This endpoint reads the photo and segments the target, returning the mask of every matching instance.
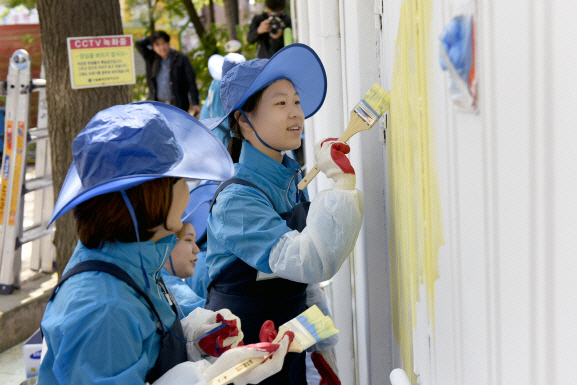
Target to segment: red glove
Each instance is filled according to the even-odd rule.
[[[336,138],[329,138],[315,144],[315,156],[317,161],[317,165],[320,171],[324,172],[327,176],[335,181],[334,189],[352,190],[355,188],[356,180],[355,171],[346,155],[350,152],[350,148],[346,143],[338,142]]]
[[[323,351],[319,352],[314,352],[311,354],[311,358],[315,367],[321,376],[321,380],[319,385],[341,385],[340,379],[339,379],[337,374],[336,363],[334,360],[334,356],[328,351]]]
[[[203,371],[203,377],[207,380],[211,380],[248,359],[255,358],[265,358],[264,361],[253,369],[245,372],[234,378],[233,382],[236,385],[259,384],[265,379],[277,373],[282,369],[285,357],[294,336],[292,332],[288,331],[281,341],[277,344],[266,342],[262,342],[255,344],[233,348],[226,352],[211,365]]]
[[[277,337],[278,333],[275,328],[274,322],[270,320],[268,320],[262,325],[261,330],[259,334],[259,338],[261,342],[273,342],[276,337]]]
[[[239,336],[239,329],[237,325],[237,319],[225,319],[219,312],[216,316],[216,323],[222,322],[221,328],[212,332],[198,341],[198,345],[205,353],[214,357],[220,357],[220,355],[234,346],[243,346],[244,344],[242,340],[237,344],[229,345],[225,346],[225,340],[231,337],[235,337]]]

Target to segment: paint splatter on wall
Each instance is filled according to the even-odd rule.
[[[413,333],[416,329],[416,307],[418,302],[426,301],[430,328],[434,331],[434,282],[439,278],[438,263],[438,249],[444,242],[442,228],[439,192],[434,149],[434,134],[429,115],[428,68],[429,45],[431,41],[429,33],[431,10],[431,0],[407,0],[402,4],[399,28],[395,48],[395,59],[391,92],[391,123],[388,135],[388,178],[389,200],[392,314],[395,337],[400,348],[404,368],[413,384],[417,384],[417,378],[413,371],[414,365]],[[427,298],[419,298],[420,285],[425,285]]]

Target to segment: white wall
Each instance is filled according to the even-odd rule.
[[[415,367],[404,368],[407,372],[418,369],[421,385],[434,384],[539,384],[572,383],[572,370],[577,362],[577,279],[577,234],[576,165],[577,111],[573,104],[577,81],[572,71],[577,62],[576,25],[577,3],[558,0],[543,2],[534,0],[478,1],[476,14],[479,93],[479,113],[458,112],[449,99],[447,78],[438,65],[438,36],[462,1],[456,0],[432,0],[433,12],[428,36],[430,53],[429,100],[440,191],[445,244],[439,251],[439,278],[435,284],[435,304],[426,304],[423,285],[413,342]],[[387,218],[386,151],[376,127],[351,139],[351,160],[357,172],[357,187],[364,192],[366,201],[365,221],[352,264],[342,267],[333,284],[335,321],[342,332],[338,355],[344,384],[386,384],[389,370],[401,366],[399,350],[391,330]],[[295,0],[299,13],[306,9],[308,20],[299,20],[299,32],[320,55],[329,73],[329,91],[340,90],[341,100],[333,92],[313,122],[314,132],[307,139],[308,156],[313,142],[329,134],[341,133],[353,107],[375,81],[388,91],[392,83],[395,47],[402,0],[323,1]],[[422,306],[434,306],[435,319],[431,322]],[[312,189],[325,188],[327,181],[319,180]],[[330,35],[338,25],[339,37]]]
[[[358,384],[381,383],[392,368],[391,350],[390,299],[388,280],[388,236],[386,231],[385,188],[385,149],[378,126],[370,131],[351,139],[351,159],[357,174],[357,187],[365,193],[365,223],[361,232],[354,257],[345,263],[333,280],[332,292],[335,324],[341,331],[336,350],[342,384]],[[295,0],[299,41],[309,44],[319,55],[325,66],[328,79],[327,99],[319,112],[305,124],[307,165],[314,165],[312,146],[321,139],[342,134],[350,118],[350,112],[374,83],[379,81],[380,52],[376,47],[379,37],[373,2],[359,2]],[[309,187],[312,196],[320,189],[328,188],[333,184],[321,175]],[[359,39],[366,34],[368,38]]]

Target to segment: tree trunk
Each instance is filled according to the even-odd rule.
[[[148,8],[149,28],[149,35],[152,35],[155,31],[155,26],[154,13],[156,4],[157,3],[152,1],[154,0],[148,0]]]
[[[184,4],[189,15],[190,19],[194,26],[200,41],[203,43],[203,38],[205,34],[205,30],[200,19],[196,10],[193,5],[192,0],[182,0],[183,6]]]
[[[209,0],[209,6],[208,4],[210,19],[210,23],[215,23],[215,15],[214,4],[213,0]]]
[[[97,112],[113,105],[131,103],[131,86],[102,87],[76,90],[71,89],[69,62],[67,50],[67,37],[110,35],[121,35],[123,31],[121,21],[120,7],[118,0],[38,0],[38,10],[40,22],[42,50],[47,82],[46,94],[48,107],[50,144],[52,148],[52,173],[55,197],[58,196],[72,161],[71,145],[74,138]],[[56,222],[55,242],[57,253],[57,263],[59,275],[61,275],[77,243],[77,239],[72,213],[68,212]]]
[[[233,39],[238,40],[237,32],[236,27],[239,23],[239,9],[238,0],[225,0],[224,3],[227,23],[227,27],[228,35],[229,39]]]

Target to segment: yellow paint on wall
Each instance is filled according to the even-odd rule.
[[[417,385],[417,377],[412,370],[415,366],[413,344],[416,327],[416,303],[426,299],[419,298],[419,287],[425,285],[429,321],[434,331],[434,282],[439,278],[438,263],[438,249],[444,242],[442,228],[439,191],[434,150],[434,134],[429,115],[428,70],[429,45],[431,41],[429,31],[431,11],[431,0],[405,0],[401,8],[400,23],[395,48],[395,58],[391,94],[390,128],[387,134],[390,241],[392,313],[395,337],[400,348],[404,368],[413,384]]]

